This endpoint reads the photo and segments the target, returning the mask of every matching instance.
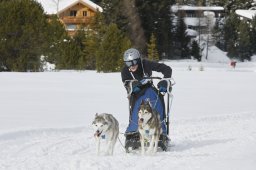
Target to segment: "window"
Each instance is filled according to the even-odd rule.
[[[83,11],[83,16],[87,16],[87,11]]]
[[[70,16],[76,16],[77,12],[78,11],[72,10],[70,12]]]
[[[195,14],[195,12],[189,11],[188,10],[186,16],[192,18],[196,17]]]
[[[76,29],[76,25],[72,24],[68,24],[67,26],[66,24],[66,29],[69,30],[75,30]]]

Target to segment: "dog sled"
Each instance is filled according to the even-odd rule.
[[[138,80],[127,80],[128,87],[127,89],[129,104],[129,124],[125,132],[125,149],[128,154],[131,150],[135,150],[141,147],[140,139],[140,135],[138,131],[138,113],[140,105],[144,100],[150,101],[152,108],[156,110],[160,114],[160,118],[162,130],[162,134],[160,136],[159,140],[158,145],[163,151],[167,151],[169,140],[168,134],[169,136],[169,121],[170,109],[172,102],[172,97],[173,97],[171,93],[172,87],[175,83],[173,79],[169,78],[163,79],[159,77],[147,77],[140,81],[142,86],[143,86],[139,92],[135,94],[132,93],[132,82]],[[167,82],[167,92],[160,92],[159,89],[154,86],[153,80],[163,80]],[[146,147],[149,143],[146,141]]]

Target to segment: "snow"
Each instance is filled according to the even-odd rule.
[[[167,152],[158,152],[154,155],[142,156],[138,153],[126,154],[123,147],[124,141],[123,133],[128,123],[128,103],[125,90],[121,81],[120,73],[97,73],[93,71],[62,71],[35,73],[0,72],[0,170],[32,170],[41,169],[50,170],[54,169],[59,170],[128,169],[140,169],[151,170],[155,169],[168,170],[172,169],[179,170],[194,170],[198,169],[211,170],[224,170],[228,169],[245,170],[254,170],[256,165],[256,151],[255,147],[256,137],[256,105],[255,100],[256,88],[256,62],[238,62],[235,69],[230,67],[229,62],[224,54],[214,48],[210,48],[209,55],[209,61],[197,62],[192,60],[174,61],[162,61],[173,68],[173,74],[176,84],[173,88],[173,100],[170,117],[170,147]],[[120,124],[120,141],[117,142],[113,156],[96,155],[95,146],[91,124],[95,113],[112,113],[118,120]],[[193,70],[188,71],[189,64]],[[204,71],[200,71],[202,66]]]
[[[252,61],[256,62],[256,55],[254,55],[251,57],[251,61]]]
[[[256,10],[236,10],[235,13],[240,16],[250,19],[251,19],[256,16]]]
[[[191,37],[195,37],[198,36],[198,32],[192,29],[186,29],[186,31],[187,35]]]
[[[229,63],[230,61],[230,59],[226,56],[226,52],[221,51],[220,49],[215,46],[209,46],[208,49],[208,55],[206,60],[206,53],[207,47],[205,46],[203,51],[202,54],[204,57],[203,56],[202,61],[207,61],[211,63]]]
[[[63,10],[64,9],[74,3],[78,2],[79,0],[35,0],[40,3],[41,3],[42,6],[44,10],[47,14],[56,14],[57,12],[57,7],[56,2],[59,1],[59,11]],[[94,9],[97,9],[102,12],[102,8],[93,2],[89,0],[80,0],[81,1],[82,1],[87,4]]]

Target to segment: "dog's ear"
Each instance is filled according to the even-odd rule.
[[[141,102],[141,105],[144,105],[145,103],[145,101],[143,99]]]
[[[104,121],[105,119],[107,121],[108,120],[107,115],[108,114],[103,114]]]
[[[150,99],[148,97],[145,101],[145,105],[150,105]]]
[[[95,123],[95,121],[93,121],[92,124],[93,126]]]
[[[96,118],[98,115],[98,113],[96,113],[95,116]]]

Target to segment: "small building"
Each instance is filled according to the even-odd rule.
[[[73,36],[77,30],[82,28],[88,25],[91,18],[95,15],[97,11],[101,12],[103,11],[101,7],[93,2],[89,0],[36,0],[40,3],[41,3],[47,15],[50,15],[57,14],[62,23],[64,24],[67,31],[70,36]]]
[[[195,6],[179,5],[174,5],[173,7],[172,5],[172,10],[177,13],[184,14],[184,17],[194,18],[203,17],[203,12],[208,11],[213,12],[215,16],[215,18],[219,17],[223,17],[224,15],[224,7],[216,6]]]
[[[225,12],[223,7],[217,6],[197,6],[179,5],[174,5],[171,7],[171,11],[177,16],[182,16],[184,19],[185,24],[186,24],[188,29],[197,31],[203,34],[208,32],[208,26],[213,27],[216,21],[216,18],[220,18],[224,17]],[[209,19],[210,17],[211,21]],[[208,15],[208,19],[207,17]]]

